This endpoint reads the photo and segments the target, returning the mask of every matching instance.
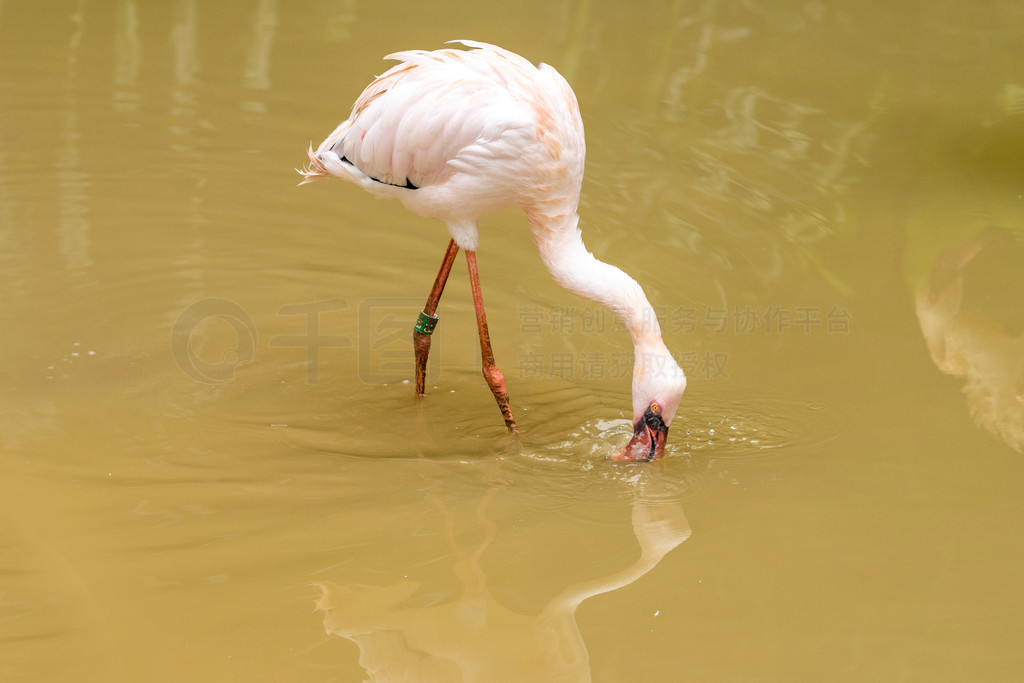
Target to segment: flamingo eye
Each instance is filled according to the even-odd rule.
[[[658,403],[654,402],[650,406],[651,411],[656,414],[658,414],[662,411],[661,407]]]

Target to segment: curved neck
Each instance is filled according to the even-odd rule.
[[[560,285],[578,295],[606,306],[621,319],[630,333],[637,355],[648,351],[664,348],[660,327],[655,312],[639,284],[622,270],[599,260],[585,248],[578,225],[578,217],[574,209],[567,211],[548,211],[535,207],[527,207],[526,212],[540,256],[548,270]]]

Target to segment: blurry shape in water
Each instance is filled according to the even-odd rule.
[[[991,242],[1003,242],[1001,233],[990,231],[974,240],[955,244],[946,248],[938,254],[927,277],[918,286],[916,292],[916,311],[919,324],[933,362],[944,373],[965,378],[967,382],[963,390],[967,398],[970,414],[978,424],[1000,438],[1017,451],[1024,452],[1024,335],[1013,336],[990,314],[964,307],[965,283],[965,270],[986,248],[990,250],[1001,248],[1021,252],[1020,246],[1010,243],[997,246]],[[1001,292],[998,298],[1005,302],[1006,292]],[[1009,303],[1020,304],[1011,299]]]
[[[538,614],[517,614],[503,605],[489,592],[479,558],[493,537],[489,536],[472,553],[458,547],[451,547],[457,560],[453,571],[464,589],[455,601],[419,607],[412,598],[421,590],[418,583],[406,580],[385,587],[327,582],[314,583],[322,591],[315,607],[324,613],[324,630],[348,639],[360,648],[359,662],[372,681],[497,681],[501,680],[586,682],[591,680],[589,653],[574,616],[578,606],[589,598],[628,586],[649,573],[662,559],[690,536],[691,530],[680,505],[664,499],[642,497],[632,503],[632,530],[641,549],[640,557],[628,567],[604,577],[566,585]],[[454,546],[455,534],[449,534],[449,542]]]

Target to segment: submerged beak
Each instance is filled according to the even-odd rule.
[[[624,450],[612,456],[613,461],[652,461],[661,457],[667,438],[668,428],[661,415],[661,407],[656,403],[652,403],[647,409],[639,420],[635,423],[633,436]]]

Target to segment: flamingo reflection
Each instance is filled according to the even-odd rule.
[[[578,606],[589,598],[628,586],[650,572],[666,555],[689,537],[691,530],[681,508],[676,503],[638,499],[633,503],[631,517],[633,532],[641,548],[640,557],[628,567],[602,578],[567,585],[536,615],[517,614],[500,604],[489,592],[477,559],[493,537],[493,529],[477,552],[470,555],[459,552],[455,572],[464,589],[460,598],[452,602],[425,607],[402,606],[420,587],[415,581],[402,581],[386,587],[321,582],[317,609],[323,612],[325,630],[354,642],[360,649],[360,663],[372,681],[591,681],[588,651],[574,617]]]
[[[977,423],[1000,438],[1017,451],[1024,451],[1024,335],[1013,337],[998,323],[989,316],[963,307],[964,283],[964,269],[981,251],[991,237],[991,233],[985,238],[948,247],[938,255],[927,278],[918,286],[916,294],[916,310],[919,323],[933,361],[943,373],[966,378],[965,393],[971,415]]]

